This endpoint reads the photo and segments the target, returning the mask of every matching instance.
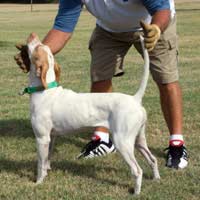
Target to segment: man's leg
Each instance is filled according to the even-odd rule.
[[[181,90],[178,82],[172,82],[174,83],[164,84],[158,84],[158,87],[160,92],[160,96],[161,106],[170,134],[170,135],[175,134],[181,134],[182,132],[182,99]]]
[[[187,158],[187,152],[184,145],[184,142],[182,134],[182,99],[181,90],[178,82],[171,82],[173,83],[163,84],[158,84],[158,87],[160,92],[160,96],[161,106],[163,113],[165,119],[170,133],[170,138],[166,166],[174,168],[184,168],[186,167],[188,163]]]
[[[168,127],[170,135],[169,138],[169,144],[166,161],[166,166],[173,168],[184,168],[188,165],[187,156],[187,151],[184,142],[183,137],[182,122],[183,124],[182,115],[182,101],[181,90],[178,81],[179,77],[178,68],[178,45],[176,31],[176,16],[171,21],[166,30],[162,33],[160,38],[157,43],[153,51],[149,52],[150,60],[150,69],[154,80],[157,84],[160,92],[160,99],[162,111]]]
[[[104,81],[100,81],[92,83],[91,88],[91,92],[96,93],[101,93],[105,92],[108,93],[113,91],[112,85],[112,81],[110,80],[106,80]]]

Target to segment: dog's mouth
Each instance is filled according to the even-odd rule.
[[[30,34],[27,39],[27,44],[28,44],[34,41],[35,40],[40,41],[38,35],[37,34],[33,32],[33,33]]]
[[[41,45],[42,45],[42,43],[36,39],[33,40],[33,41],[27,44],[28,46],[28,51],[29,57],[31,60],[31,56],[36,48]]]
[[[31,59],[31,57],[30,57],[32,54],[34,50],[37,46],[42,45],[41,40],[40,42],[39,38],[36,33],[31,33],[27,39],[27,43],[28,49],[29,58]]]

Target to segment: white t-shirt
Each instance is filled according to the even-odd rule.
[[[141,0],[82,0],[89,12],[96,17],[98,25],[106,30],[113,32],[123,32],[134,31],[140,29],[140,23],[139,25],[140,20],[144,20],[145,22],[150,23],[151,19],[151,16],[145,6],[143,5]],[[171,17],[173,18],[175,11],[174,0],[169,0],[171,13]],[[155,4],[157,2],[159,2],[155,0]]]

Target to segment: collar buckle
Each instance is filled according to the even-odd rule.
[[[18,95],[22,96],[26,93],[25,90],[26,89],[21,89],[18,93]]]

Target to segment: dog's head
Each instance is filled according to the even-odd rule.
[[[48,70],[50,70],[52,67],[52,70],[54,70],[56,78],[56,81],[59,82],[60,76],[60,69],[59,65],[55,62],[54,57],[49,47],[41,43],[40,39],[39,38],[36,33],[31,33],[27,39],[27,51],[30,62],[30,66],[28,70],[26,67],[26,72],[32,71],[30,72],[36,74],[34,75],[41,78],[41,81],[44,88],[47,88],[46,77]]]

